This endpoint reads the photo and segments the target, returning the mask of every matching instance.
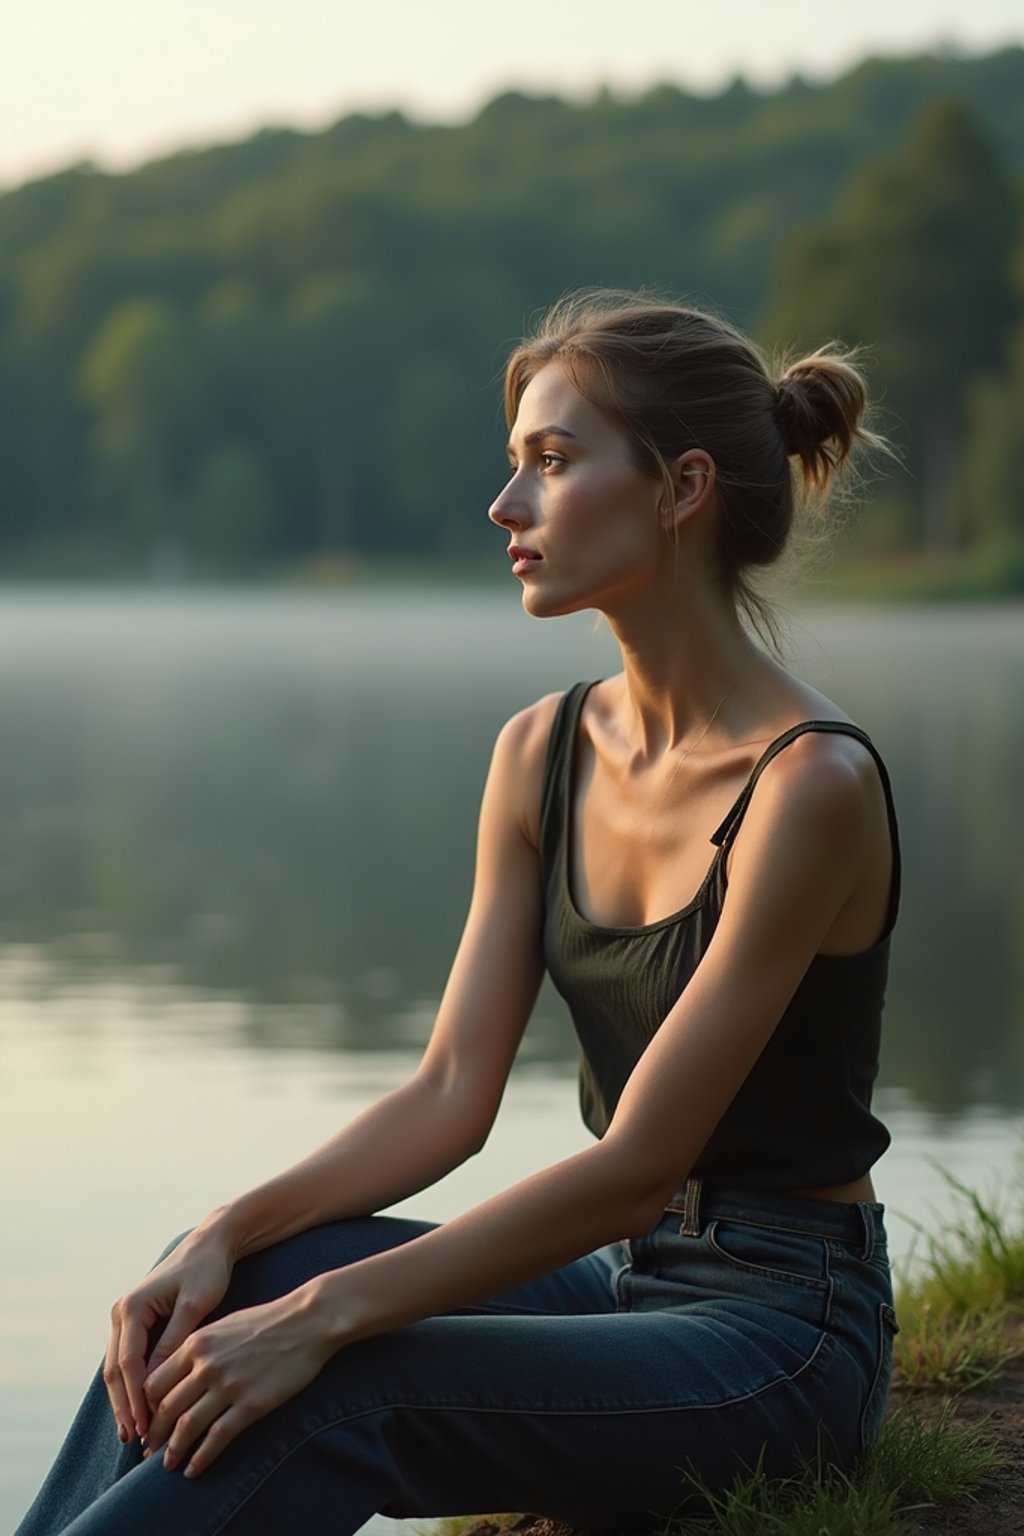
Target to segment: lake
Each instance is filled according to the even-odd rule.
[[[426,1039],[469,898],[476,810],[491,744],[503,719],[539,694],[614,667],[611,639],[589,616],[539,624],[522,616],[516,590],[448,588],[430,578],[402,590],[11,592],[0,595],[0,924],[0,1044],[4,1063],[0,1161],[5,1241],[0,1267],[0,1525],[12,1527],[41,1478],[103,1344],[109,1302],[147,1267],[166,1240],[218,1202],[296,1158],[411,1070]],[[916,1222],[933,1227],[950,1207],[939,1164],[991,1195],[1021,1187],[1024,1127],[1024,608],[830,608],[798,610],[790,621],[791,664],[868,728],[891,767],[907,861],[903,910],[894,953],[877,1105],[895,1140],[875,1174],[900,1257],[912,1254]],[[440,1220],[588,1141],[575,1109],[575,1041],[556,995],[543,991],[488,1148],[465,1169],[398,1209]]]

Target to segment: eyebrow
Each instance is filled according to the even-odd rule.
[[[556,436],[576,440],[578,436],[567,429],[552,424],[533,430],[523,439],[524,446],[533,446],[545,437]],[[510,440],[506,447],[510,455],[513,451],[513,446]]]

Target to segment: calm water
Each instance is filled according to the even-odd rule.
[[[12,1526],[43,1471],[101,1348],[107,1307],[174,1233],[215,1203],[299,1155],[410,1070],[426,1037],[468,900],[476,807],[493,735],[506,715],[543,692],[611,669],[615,651],[589,617],[542,625],[524,619],[512,590],[331,594],[9,594],[0,598],[0,924],[0,1045],[4,1061],[0,1156],[5,1245],[0,1264],[0,1527]],[[992,1192],[1020,1169],[1024,1112],[1024,806],[1024,609],[802,611],[791,626],[793,665],[870,729],[890,764],[900,811],[907,868],[878,1102],[896,1140],[876,1174],[901,1254],[910,1251],[914,1222],[940,1220],[945,1191],[932,1159]],[[574,1108],[574,1042],[557,998],[543,993],[488,1150],[447,1182],[401,1208],[440,1219],[586,1142]]]

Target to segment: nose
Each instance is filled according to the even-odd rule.
[[[507,529],[520,529],[529,522],[529,512],[522,498],[518,473],[514,473],[493,501],[488,511],[488,518],[497,525]]]

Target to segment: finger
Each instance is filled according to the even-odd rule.
[[[179,1351],[154,1374],[145,1379],[144,1388],[150,1411],[148,1438],[150,1448],[155,1449],[164,1443],[176,1418],[204,1389],[195,1373],[194,1364],[184,1352]]]
[[[186,1460],[190,1452],[216,1419],[224,1412],[227,1405],[224,1397],[206,1391],[195,1399],[182,1411],[178,1412],[169,1434],[164,1453],[164,1465],[167,1470],[172,1470]]]
[[[125,1394],[130,1405],[130,1411],[139,1436],[146,1436],[149,1422],[149,1405],[142,1385],[146,1374],[146,1352],[148,1341],[148,1330],[142,1318],[129,1312],[122,1328],[117,1359]]]
[[[199,1304],[184,1297],[179,1297],[158,1341],[149,1357],[147,1370],[150,1375],[175,1353],[190,1335],[195,1332],[203,1314]]]
[[[191,1374],[165,1397],[155,1413],[149,1428],[149,1454],[156,1457],[173,1442],[175,1446],[169,1464],[180,1462],[188,1448],[218,1414],[223,1412],[226,1399],[209,1391]]]
[[[195,1404],[209,1391],[194,1372],[189,1372],[165,1397],[153,1413],[148,1440],[148,1446],[151,1452],[156,1452],[169,1440],[180,1417],[193,1409]]]
[[[193,1453],[184,1470],[184,1476],[192,1478],[199,1475],[211,1465],[230,1442],[259,1415],[254,1411],[248,1411],[237,1405],[232,1405],[210,1424],[201,1443]]]
[[[117,1358],[120,1330],[118,1308],[115,1304],[112,1314],[112,1327],[102,1369],[103,1378],[121,1443],[125,1444],[132,1438],[133,1414]]]

